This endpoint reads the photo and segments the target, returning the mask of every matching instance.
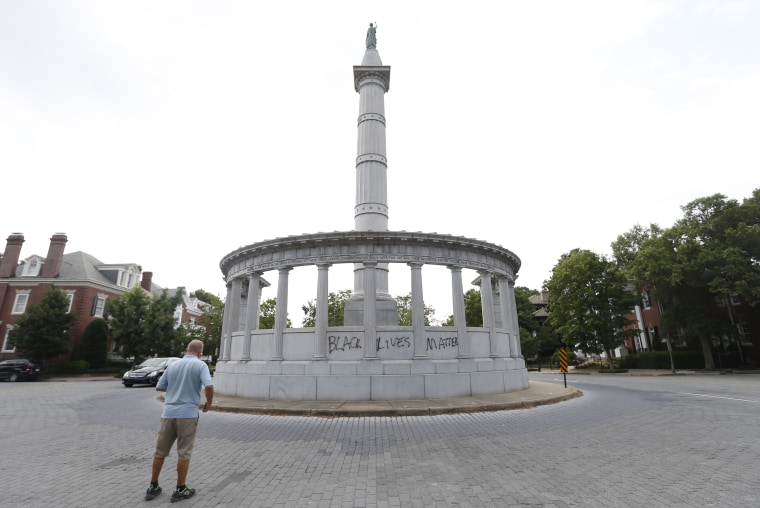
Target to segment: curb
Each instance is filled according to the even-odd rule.
[[[392,401],[361,402],[347,401],[288,401],[284,404],[279,401],[258,401],[262,405],[237,405],[233,403],[212,404],[211,410],[230,413],[277,416],[295,416],[328,418],[349,417],[388,417],[411,416],[432,416],[524,409],[557,403],[582,396],[583,392],[574,387],[567,387],[565,393],[548,395],[532,399],[497,402],[476,398],[437,399],[405,401],[400,400]],[[312,402],[325,407],[309,407]]]

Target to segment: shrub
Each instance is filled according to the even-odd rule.
[[[628,355],[621,359],[621,368],[636,369],[671,369],[669,352],[665,351],[655,351],[653,352],[641,352],[636,354]],[[704,357],[701,351],[673,351],[673,362],[676,369],[703,369],[705,365],[704,361]]]
[[[73,374],[83,374],[88,370],[89,366],[88,362],[83,360],[74,360],[76,361],[71,361],[64,364],[62,369],[64,373]]]
[[[95,319],[86,327],[81,337],[77,355],[78,359],[86,361],[93,368],[100,368],[106,365],[107,357],[108,324],[102,319]]]

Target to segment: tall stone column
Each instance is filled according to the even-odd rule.
[[[411,286],[412,300],[411,305],[412,309],[412,322],[414,341],[414,358],[425,358],[425,342],[426,338],[424,312],[423,284],[421,271],[422,263],[408,263],[411,269]]]
[[[360,97],[358,124],[356,170],[355,231],[388,231],[386,132],[386,123],[384,105],[384,94],[389,90],[390,66],[383,66],[379,54],[375,48],[368,48],[360,66],[354,66],[354,86]],[[376,278],[375,282],[377,323],[381,325],[396,325],[398,320],[397,305],[388,290],[388,263],[378,263],[374,271]],[[344,325],[362,325],[363,306],[362,301],[366,292],[366,286],[362,263],[354,265],[354,287],[352,295],[346,304]]]
[[[248,283],[248,289],[246,313],[245,324],[245,336],[244,341],[243,354],[241,359],[245,361],[250,360],[251,342],[251,330],[258,330],[259,318],[259,306],[261,290],[260,289],[260,272],[253,272],[249,274]]]
[[[277,296],[275,315],[274,342],[272,360],[283,360],[283,343],[284,331],[287,325],[288,286],[289,272],[293,269],[290,267],[287,267],[278,269],[279,275],[278,279]]]
[[[497,351],[495,319],[495,311],[493,301],[492,276],[490,272],[486,271],[478,271],[480,278],[481,306],[482,306],[483,326],[489,329],[490,356],[498,356]]]
[[[454,318],[454,322],[457,330],[459,349],[458,358],[470,358],[470,346],[469,337],[467,333],[463,286],[462,277],[462,271],[461,267],[453,266],[447,266],[451,272],[452,288],[452,301]]]
[[[330,264],[317,264],[318,272],[317,295],[316,311],[315,334],[315,342],[314,359],[326,359],[327,355],[328,340],[327,336],[328,320],[329,298],[328,281]]]
[[[376,262],[363,262],[364,283],[365,289],[363,325],[364,325],[364,359],[377,359],[377,336],[376,327],[377,323],[376,314],[375,276]]]
[[[231,301],[230,318],[228,324],[228,329],[227,340],[225,344],[225,359],[230,360],[231,356],[232,334],[240,330],[240,303],[242,287],[242,281],[239,277],[232,280],[231,295]]]
[[[508,279],[502,275],[497,278],[498,282],[499,294],[499,306],[502,329],[508,331],[510,339],[509,340],[509,346],[510,356],[512,356],[513,349],[512,344],[513,327],[512,326],[512,317],[510,305],[511,300],[509,296],[509,288]]]
[[[517,313],[515,291],[515,281],[511,280],[509,282],[509,295],[510,307],[512,318],[511,322],[512,324],[512,342],[511,355],[514,357],[522,357],[520,340],[519,337],[519,325]]]
[[[219,353],[221,360],[225,361],[229,360],[227,345],[231,339],[230,316],[232,309],[232,284],[230,280],[226,282],[227,291],[224,309],[222,330],[222,334]]]

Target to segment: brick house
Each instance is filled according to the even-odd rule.
[[[50,288],[54,287],[69,295],[70,311],[76,313],[78,318],[72,329],[73,342],[71,351],[58,360],[67,361],[77,349],[81,335],[89,323],[96,319],[103,319],[106,302],[141,284],[141,276],[151,276],[150,272],[143,273],[140,265],[133,263],[106,264],[89,254],[80,251],[64,254],[67,237],[64,233],[56,233],[51,237],[49,250],[46,257],[33,254],[19,263],[24,236],[19,233],[12,233],[8,238],[0,266],[0,360],[16,358],[15,350],[8,345],[8,333],[16,321],[30,305],[38,303]]]
[[[725,299],[716,299],[709,312],[711,316],[730,323],[733,333],[713,337],[714,358],[718,367],[743,367],[756,366],[760,360],[760,311],[745,304],[737,298],[727,298]],[[635,324],[631,326],[639,329],[638,335],[626,341],[626,346],[630,353],[649,351],[667,350],[667,339],[670,338],[672,350],[701,350],[701,346],[697,343],[688,344],[681,336],[680,331],[672,331],[669,336],[660,324],[663,307],[662,303],[654,299],[649,288],[645,288],[632,313],[628,316]]]

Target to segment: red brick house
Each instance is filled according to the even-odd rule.
[[[716,365],[726,367],[743,367],[756,366],[760,361],[760,312],[755,308],[745,305],[737,298],[728,298],[724,300],[716,300],[709,313],[716,318],[728,321],[733,329],[733,333],[713,337],[713,346]],[[638,335],[626,341],[626,348],[632,353],[647,351],[667,350],[668,337],[674,350],[701,350],[700,344],[696,343],[689,344],[683,340],[679,331],[671,331],[669,337],[660,324],[663,305],[652,297],[652,292],[647,288],[641,294],[641,299],[634,309],[633,313],[628,316],[639,330]]]
[[[103,318],[106,302],[141,284],[142,267],[134,263],[106,264],[89,254],[80,251],[64,254],[67,237],[64,233],[57,233],[52,236],[49,249],[46,257],[33,254],[23,259],[23,263],[19,264],[24,236],[19,233],[12,233],[8,238],[0,266],[0,360],[16,358],[15,350],[8,344],[8,333],[16,321],[30,305],[38,303],[52,286],[70,295],[70,310],[79,317],[72,330],[73,341],[71,353],[59,359],[66,362],[75,351],[83,331],[92,320]],[[144,276],[151,276],[150,272],[145,272]]]

